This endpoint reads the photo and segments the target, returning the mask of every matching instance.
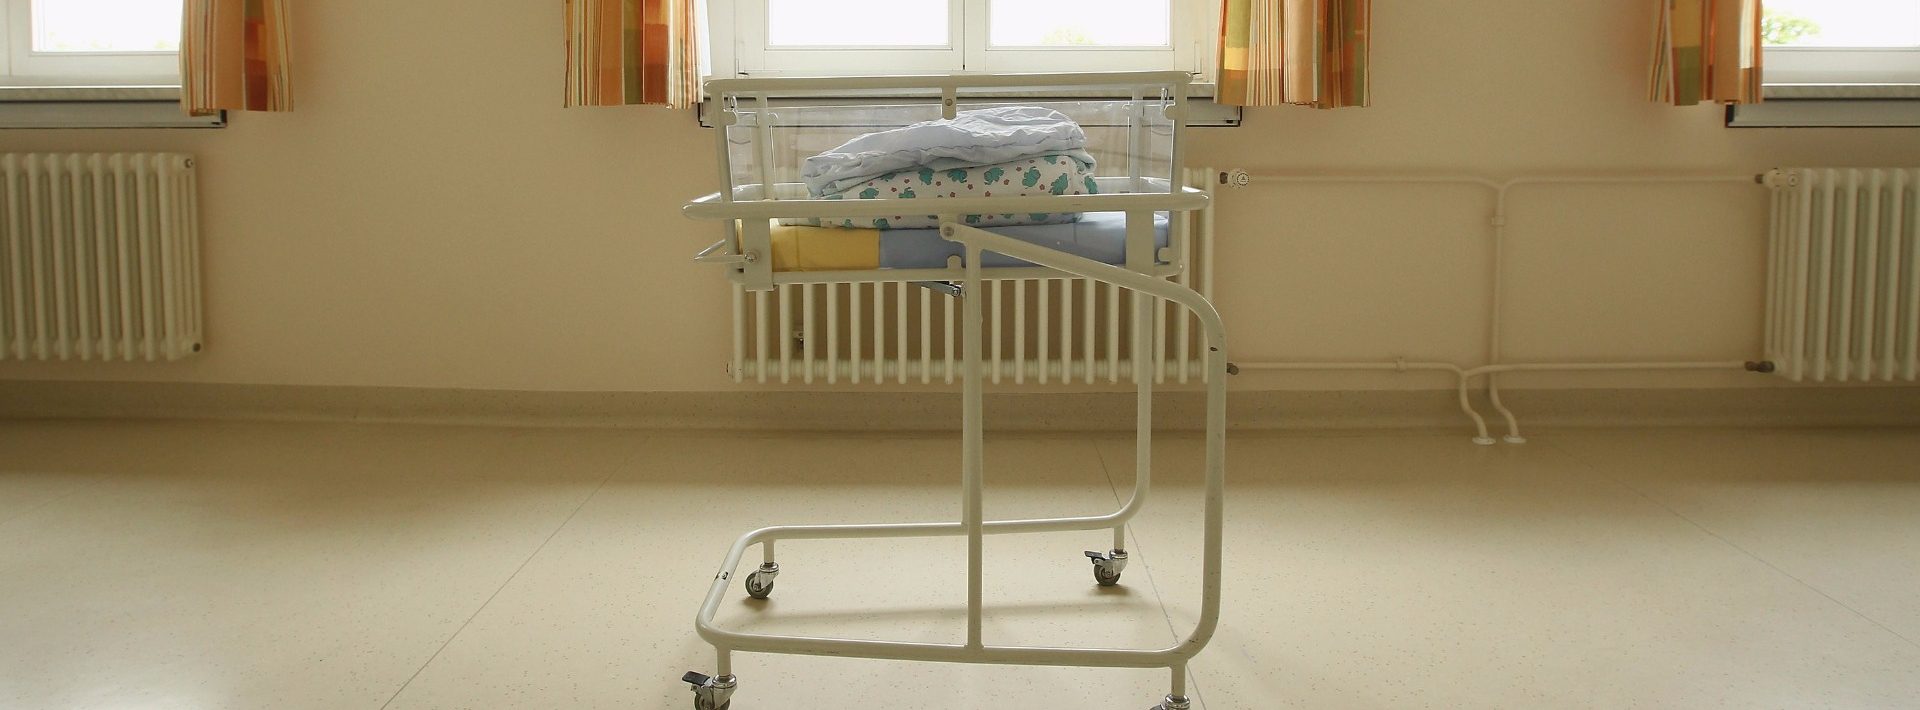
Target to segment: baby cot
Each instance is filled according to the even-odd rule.
[[[1167,279],[1185,268],[1172,222],[1206,205],[1207,193],[1184,184],[1182,145],[1190,77],[1184,72],[1119,72],[1113,73],[725,79],[708,82],[707,91],[721,109],[714,120],[722,189],[686,204],[686,216],[721,223],[721,238],[696,256],[696,261],[723,265],[728,278],[754,291],[808,283],[912,283],[961,302],[962,394],[961,516],[958,521],[845,525],[785,525],[755,530],[737,539],[727,553],[696,617],[696,632],[717,650],[714,673],[688,672],[697,710],[727,709],[739,684],[732,665],[734,652],[789,654],[984,664],[1167,669],[1171,688],[1158,709],[1186,709],[1186,663],[1208,643],[1217,625],[1220,598],[1226,369],[1224,331],[1218,312],[1202,295]],[[1125,528],[1147,501],[1151,478],[1152,374],[1136,367],[1136,479],[1131,499],[1106,516],[987,520],[982,504],[983,426],[982,285],[998,278],[1031,277],[1037,269],[1104,282],[1141,299],[1162,299],[1192,311],[1200,322],[1206,372],[1205,468],[1202,605],[1197,626],[1183,641],[1162,649],[1054,648],[990,644],[982,636],[982,540],[985,535],[1112,529],[1112,549],[1087,552],[1096,585],[1118,585],[1127,563]],[[763,562],[741,580],[748,596],[767,598],[780,571],[774,552],[777,540],[964,536],[967,542],[966,641],[948,644],[756,634],[723,629],[713,622],[744,555],[757,544]],[[1091,142],[1090,181],[1082,188],[1016,196],[963,193],[956,189],[935,199],[906,200],[869,193],[825,198],[806,178],[801,156],[831,147],[843,137],[1000,107],[1053,109],[1103,136]],[[984,227],[982,217],[1074,215],[1080,220],[1063,223]],[[1155,327],[1148,308],[1135,307],[1129,332],[1139,353]],[[925,218],[931,229],[832,229],[831,225],[876,224]],[[954,175],[970,187],[1012,185],[1014,178]],[[938,174],[928,170],[918,187],[945,187]],[[911,174],[897,179],[907,189],[917,186]]]

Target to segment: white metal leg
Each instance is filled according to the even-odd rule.
[[[1221,553],[1223,524],[1226,362],[1224,327],[1214,306],[1196,291],[1172,282],[950,222],[943,229],[944,236],[965,246],[962,331],[963,347],[962,506],[959,522],[884,524],[776,526],[750,532],[737,540],[727,554],[696,617],[696,632],[717,649],[720,675],[714,679],[691,674],[708,682],[707,695],[724,700],[735,688],[730,663],[734,651],[981,664],[1131,668],[1164,668],[1171,673],[1171,691],[1159,707],[1169,710],[1186,709],[1185,664],[1205,647],[1217,628],[1221,587]],[[1202,601],[1199,623],[1184,640],[1162,649],[1057,648],[989,645],[982,636],[982,547],[984,535],[1107,529],[1114,531],[1114,549],[1123,563],[1126,524],[1145,505],[1151,481],[1152,372],[1139,361],[1135,369],[1137,395],[1136,480],[1134,493],[1124,505],[1108,515],[1018,520],[985,520],[983,505],[983,371],[980,255],[987,250],[1131,291],[1138,298],[1134,324],[1135,352],[1144,352],[1154,321],[1147,305],[1164,299],[1191,310],[1198,317],[1205,346],[1207,383]],[[763,546],[763,569],[774,564],[774,545],[777,540],[890,538],[965,535],[968,542],[967,638],[961,645],[740,633],[715,626],[713,618],[745,553],[753,545]]]
[[[1159,707],[1150,710],[1190,710],[1191,705],[1186,692],[1186,666],[1182,664],[1171,667],[1171,691]]]
[[[963,453],[962,458],[964,498],[963,519],[968,538],[967,647],[974,650],[982,647],[983,532],[983,466],[984,444],[983,419],[983,374],[981,364],[981,333],[982,307],[980,269],[981,251],[977,245],[967,245],[965,252],[964,310]]]

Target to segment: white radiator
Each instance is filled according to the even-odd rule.
[[[1775,169],[1764,177],[1772,196],[1765,348],[1778,373],[1793,380],[1821,382],[1913,381],[1920,376],[1920,169]]]
[[[915,385],[956,383],[961,377],[959,303],[944,293],[909,283],[816,283],[780,285],[772,291],[751,291],[733,284],[733,346],[729,372],[736,382],[831,385]],[[1055,385],[1130,382],[1135,364],[1145,362],[1156,382],[1204,382],[1204,351],[1197,323],[1188,311],[1160,301],[1137,306],[1133,296],[1091,280],[1057,277],[989,280],[982,296],[986,315],[983,344],[989,382],[1022,385]],[[1186,269],[1172,280],[1208,295],[1212,287],[1212,216],[1209,210],[1173,222],[1171,244]],[[1147,353],[1132,353],[1131,327],[1134,307],[1152,308],[1154,328]],[[1210,173],[1197,171],[1189,184],[1208,185]]]
[[[201,350],[201,326],[196,185],[192,156],[172,153],[0,153],[0,290],[0,360],[175,360]]]

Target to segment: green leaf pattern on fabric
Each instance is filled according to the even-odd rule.
[[[851,187],[840,193],[824,195],[823,199],[930,199],[950,197],[1012,197],[1098,194],[1098,185],[1093,176],[1093,166],[1066,155],[1046,155],[993,165],[939,170],[925,168],[897,171]],[[912,215],[907,217],[807,219],[782,220],[783,223],[852,228],[915,229],[936,227],[940,221],[936,215]],[[965,224],[982,227],[1072,222],[1080,219],[1077,213],[1000,213],[962,215]],[[937,190],[922,194],[915,189],[931,187],[940,180]]]

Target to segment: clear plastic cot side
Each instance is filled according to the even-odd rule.
[[[824,199],[834,192],[810,192],[802,176],[807,159],[833,149],[861,135],[943,118],[946,113],[943,96],[886,97],[858,100],[761,95],[725,94],[716,97],[722,112],[718,133],[722,142],[721,166],[732,201]],[[1164,90],[1135,98],[1032,98],[961,94],[955,98],[955,112],[1002,107],[1040,107],[1060,112],[1082,127],[1093,164],[1088,169],[1100,194],[1170,192],[1178,189],[1175,149],[1174,99]],[[859,190],[848,190],[834,199],[862,197]],[[921,191],[923,195],[935,187],[930,179]],[[1083,192],[1077,180],[1072,191]]]

